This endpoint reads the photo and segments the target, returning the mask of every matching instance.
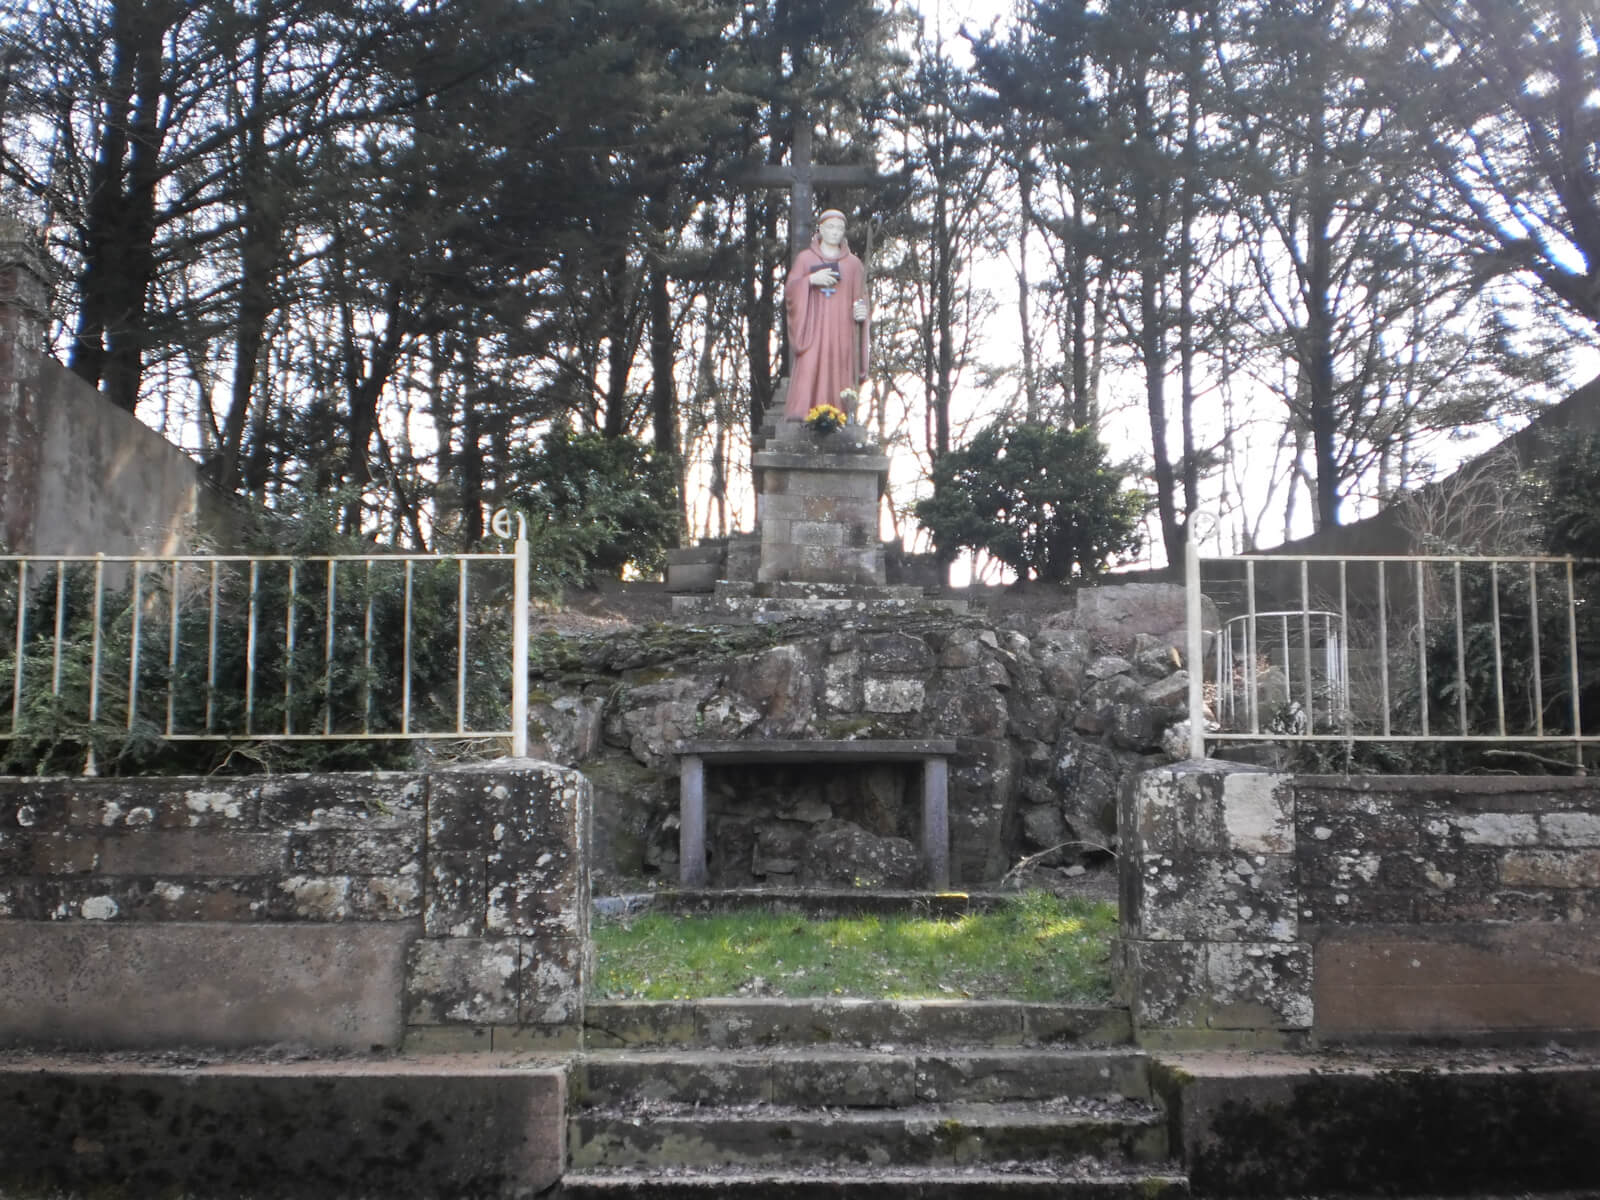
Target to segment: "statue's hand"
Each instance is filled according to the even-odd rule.
[[[868,310],[867,300],[863,299],[859,299],[854,303],[853,310],[853,319],[858,322],[866,321]]]
[[[809,277],[810,285],[815,288],[831,288],[836,287],[839,281],[839,274],[836,268],[814,272]]]

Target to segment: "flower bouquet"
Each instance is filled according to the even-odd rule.
[[[810,409],[806,416],[805,425],[818,434],[830,434],[844,427],[847,423],[847,416],[841,409],[829,404],[821,404]]]

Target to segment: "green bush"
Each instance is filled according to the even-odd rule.
[[[1527,568],[1505,564],[1494,574],[1486,567],[1464,567],[1461,573],[1462,658],[1466,669],[1459,669],[1452,580],[1443,572],[1436,572],[1439,602],[1448,607],[1426,627],[1427,703],[1433,733],[1492,735],[1498,732],[1502,697],[1508,734],[1532,734],[1541,724],[1547,736],[1573,733],[1573,647],[1576,643],[1582,733],[1594,734],[1600,726],[1600,612],[1595,603],[1600,572],[1593,563],[1578,562],[1573,569],[1574,616],[1569,628],[1566,566],[1547,564],[1533,570],[1532,597]],[[1530,552],[1579,558],[1600,556],[1600,439],[1584,434],[1558,442],[1534,468],[1519,492],[1528,508],[1537,543]],[[1567,748],[1428,743],[1411,745],[1397,767],[1389,750],[1378,760],[1370,748],[1359,756],[1368,769],[1445,772],[1494,771],[1540,771],[1572,760]],[[1396,726],[1419,727],[1423,696],[1415,681],[1415,643],[1404,651],[1398,678],[1405,682],[1395,699]],[[1495,664],[1497,641],[1500,657],[1498,687]],[[1464,699],[1467,719],[1463,730],[1460,715]],[[1532,637],[1537,603],[1537,641]]]
[[[415,563],[411,575],[409,709],[406,694],[406,568],[401,560],[339,564],[331,609],[335,654],[325,653],[330,617],[327,565],[313,556],[372,553],[372,546],[339,535],[314,511],[291,523],[271,518],[241,535],[241,553],[296,555],[292,562],[260,563],[253,579],[246,564],[220,564],[216,574],[216,622],[211,620],[211,570],[205,564],[182,567],[175,590],[169,567],[148,566],[134,579],[101,590],[97,625],[93,565],[68,566],[58,581],[56,567],[35,567],[21,596],[14,574],[0,582],[0,773],[77,773],[90,753],[102,774],[157,774],[226,771],[401,768],[411,764],[415,746],[400,740],[264,741],[252,734],[399,731],[407,707],[412,730],[454,730],[456,722],[458,567],[454,561]],[[509,723],[511,570],[475,563],[468,574],[467,728],[505,728]],[[18,624],[21,628],[22,701],[15,704]],[[176,734],[232,734],[209,741],[169,738]],[[250,734],[245,732],[246,682],[251,690]],[[137,670],[131,665],[137,627]]]
[[[914,513],[942,554],[951,555],[960,548],[983,551],[1012,568],[1019,577],[1059,583],[1074,577],[1093,578],[1118,558],[1136,553],[1141,544],[1139,523],[1150,502],[1146,493],[1124,487],[1125,472],[1111,465],[1105,449],[1090,429],[1071,430],[1031,424],[1010,425],[1002,420],[980,431],[968,446],[950,452],[933,465],[934,495],[916,504]]]
[[[513,501],[528,513],[537,557],[565,564],[565,573],[581,581],[600,576],[619,577],[630,563],[641,575],[654,575],[664,568],[667,547],[675,545],[678,533],[677,486],[672,463],[656,455],[653,449],[630,437],[607,438],[595,433],[576,434],[568,424],[559,421],[544,437],[536,450],[524,455],[514,466]]]

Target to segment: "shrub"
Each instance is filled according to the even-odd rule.
[[[934,463],[934,496],[919,502],[913,511],[941,554],[952,554],[960,548],[986,552],[1024,577],[1059,583],[1075,576],[1092,579],[1118,558],[1136,552],[1141,544],[1139,523],[1149,504],[1147,494],[1123,487],[1125,472],[1110,464],[1106,451],[1090,429],[1060,429],[1038,424],[1009,425],[1001,420],[980,431],[966,447],[951,452]]]
[[[595,433],[576,434],[566,422],[558,422],[532,451],[514,465],[513,502],[529,512],[532,540],[541,543],[545,554],[580,566],[576,573],[582,577],[619,576],[630,563],[640,574],[657,574],[664,566],[667,547],[676,544],[678,530],[677,485],[672,463],[631,437],[607,438]]]

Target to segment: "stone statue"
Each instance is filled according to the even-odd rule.
[[[813,407],[826,403],[842,409],[853,418],[855,402],[840,395],[847,390],[855,392],[868,375],[870,342],[864,266],[845,240],[845,215],[835,208],[819,214],[817,230],[808,247],[799,251],[787,277],[785,296],[792,361],[785,420],[803,421]]]

